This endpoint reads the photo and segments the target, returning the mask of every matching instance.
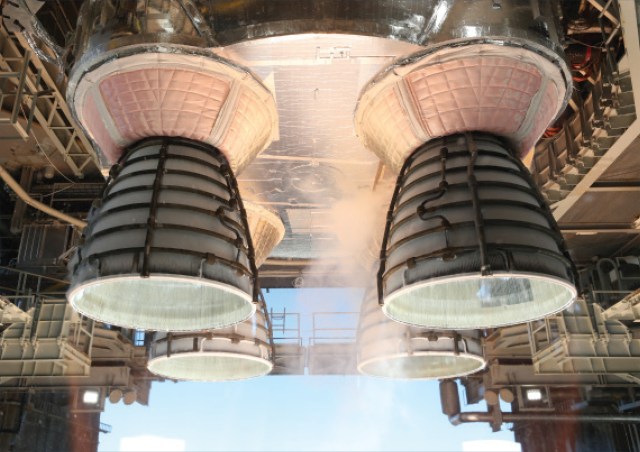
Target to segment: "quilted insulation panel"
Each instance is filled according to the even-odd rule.
[[[358,106],[356,125],[360,138],[389,166],[398,172],[410,153],[419,145],[433,138],[471,131],[487,132],[506,138],[524,158],[562,108],[567,87],[560,70],[549,61],[526,49],[477,44],[462,49],[446,48],[416,59],[405,65],[401,64],[381,76],[365,90]]]
[[[207,143],[220,149],[226,156],[232,169],[238,173],[277,136],[277,115],[272,93],[246,69],[214,55],[167,53],[155,53],[141,47],[137,53],[116,58],[107,58],[82,76],[74,95],[74,104],[81,124],[99,147],[108,164],[115,163],[126,147],[147,137],[160,136],[177,136]]]

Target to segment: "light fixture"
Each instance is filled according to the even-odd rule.
[[[378,275],[385,315],[397,321],[429,328],[466,329],[494,327],[529,321],[560,311],[572,303],[576,296],[573,268],[556,223],[525,168],[501,139],[480,132],[433,140],[418,149],[407,161],[399,177],[383,245],[383,254]]]
[[[123,396],[124,395],[122,390],[117,388],[110,391],[109,396],[109,400],[112,404],[116,404],[120,402],[122,400]]]
[[[526,389],[526,396],[527,400],[532,401],[541,401],[543,397],[543,394],[541,390],[537,388]]]
[[[73,307],[84,315],[102,322],[135,329],[177,331],[219,328],[245,320],[255,313],[255,284],[256,272],[246,218],[235,179],[223,155],[209,145],[176,138],[150,138],[135,145],[125,155],[104,192],[101,203],[91,214],[85,240],[71,263],[72,275],[68,298]]]
[[[83,392],[82,400],[84,404],[90,405],[94,405],[98,404],[100,395],[99,391],[91,389],[88,389]]]
[[[223,329],[186,333],[157,332],[151,346],[148,367],[151,372],[163,377],[178,380],[205,381],[229,381],[260,377],[270,373],[273,368],[273,347],[271,341],[271,334],[266,314],[266,307],[262,303],[260,308],[250,320]]]
[[[453,378],[471,374],[483,369],[486,363],[483,357],[483,349],[478,331],[433,331],[408,326],[391,320],[384,315],[378,302],[375,290],[369,290],[362,304],[360,319],[357,335],[357,366],[360,373],[376,377],[403,379],[436,379]]]
[[[125,391],[123,395],[123,401],[125,405],[131,405],[137,401],[137,391],[134,389],[126,391]]]

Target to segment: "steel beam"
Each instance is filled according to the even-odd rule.
[[[559,221],[573,208],[578,201],[618,158],[625,151],[637,140],[640,134],[640,122],[637,118],[575,187],[566,198],[552,205],[554,218]],[[619,1],[622,21],[622,28],[629,66],[635,105],[640,105],[640,42],[635,1]],[[595,3],[603,7],[597,0],[590,0],[591,5]]]

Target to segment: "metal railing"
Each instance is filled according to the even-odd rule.
[[[359,316],[359,312],[314,312],[312,315],[312,334],[308,341],[310,345],[321,343],[355,343]]]
[[[87,138],[75,122],[64,97],[40,60],[33,55],[23,35],[8,33],[4,26],[0,26],[0,74],[5,74],[5,79],[16,85],[12,113],[8,123],[12,124],[22,139],[36,136],[29,133],[33,124],[37,123],[42,129],[55,150],[78,178],[83,178],[86,171],[90,170],[91,165],[99,169],[99,160]],[[40,151],[49,159],[47,152],[40,146]]]
[[[275,311],[272,309],[269,310],[269,315],[272,327],[273,340],[275,344],[295,344],[302,347],[301,322],[300,313],[287,312],[286,307],[281,311]]]
[[[14,140],[18,139],[27,140],[30,135],[37,98],[38,93],[30,90],[26,82],[31,52],[27,51],[20,57],[4,57],[4,64],[0,68],[0,104],[5,108],[9,107],[10,115],[7,117],[0,117],[0,127],[9,126],[15,130],[15,134],[1,134],[0,139],[5,140]],[[40,84],[40,71],[38,70],[34,73],[36,80],[36,85]],[[14,70],[10,69],[15,66]]]

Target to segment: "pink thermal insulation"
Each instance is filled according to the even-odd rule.
[[[542,77],[538,69],[533,65],[510,58],[495,56],[462,58],[432,65],[408,74],[406,78],[423,126],[430,136],[445,136],[464,131],[484,131],[507,137],[514,137],[521,128],[534,99],[542,84]],[[534,117],[533,126],[527,134],[518,140],[521,144],[521,150],[526,151],[538,138],[555,114],[558,92],[551,82],[543,94],[543,100]]]
[[[222,142],[219,146],[221,150],[236,149],[251,149],[257,143],[265,143],[270,135],[270,130],[267,126],[271,119],[268,110],[262,107],[260,100],[245,91],[240,94],[234,114],[229,124]],[[248,163],[247,160],[254,157],[249,153],[242,153],[235,155],[226,155],[233,167],[241,167]]]
[[[382,149],[394,149],[398,148],[415,149],[419,144],[408,117],[405,112],[404,108],[394,90],[385,90],[371,101],[371,106],[362,118],[363,122],[366,122],[371,130],[378,131],[383,131],[389,129],[397,132],[393,134],[388,134],[382,133],[377,136],[376,146]]]
[[[521,147],[523,154],[526,154],[535,144],[553,119],[553,113],[556,111],[559,93],[555,85],[549,82],[543,94],[542,100],[535,114],[532,128],[532,132],[527,135],[521,142]]]
[[[110,163],[114,163],[120,158],[121,150],[114,141],[106,127],[95,100],[90,94],[85,97],[83,108],[84,125],[88,127],[96,143],[100,146],[101,150]]]
[[[206,74],[192,71],[166,68],[149,68],[134,71],[114,74],[107,77],[100,84],[100,92],[111,118],[123,140],[127,143],[132,143],[149,136],[179,136],[205,142],[211,133],[220,110],[228,94],[230,87],[228,81]]]

